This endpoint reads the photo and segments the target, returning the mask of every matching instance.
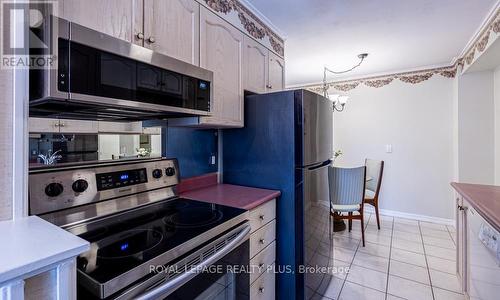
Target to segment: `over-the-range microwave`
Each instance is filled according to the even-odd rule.
[[[54,60],[51,68],[30,68],[30,116],[98,120],[111,120],[122,121],[210,115],[212,94],[213,72],[190,64],[137,45],[56,17],[52,17],[38,29],[33,30],[36,36],[48,45]]]

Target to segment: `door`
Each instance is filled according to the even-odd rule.
[[[269,50],[269,70],[268,91],[279,91],[285,89],[284,78],[285,67],[284,64],[284,60]]]
[[[256,93],[265,93],[268,80],[268,50],[264,47],[249,37],[245,36],[244,39],[244,63],[243,67],[244,73],[244,89]]]
[[[310,91],[302,90],[295,93],[301,93],[301,97],[296,96],[296,109],[302,112],[302,120],[298,120],[298,126],[302,126],[303,139],[302,144],[303,153],[301,161],[296,162],[302,166],[308,166],[322,162],[332,158],[333,154],[333,117],[332,102],[325,98]]]
[[[142,0],[87,0],[83,1],[79,0],[65,0],[61,1],[62,17],[68,20],[89,28],[102,32],[127,41],[142,44],[142,40],[138,38],[138,34],[142,32],[142,26],[143,4]]]
[[[199,16],[200,6],[196,1],[190,0],[144,0],[144,46],[161,53],[195,65],[199,65]]]
[[[243,126],[243,98],[242,75],[243,39],[243,34],[230,24],[208,10],[202,7],[200,11],[200,66],[214,72],[213,91],[212,117],[201,117],[201,123],[211,124],[228,127],[239,127]]]

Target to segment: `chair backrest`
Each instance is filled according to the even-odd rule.
[[[348,205],[361,204],[362,206],[365,190],[365,178],[366,168],[365,166],[354,168],[341,168],[330,166],[328,172],[330,202],[335,205]]]
[[[375,193],[375,196],[379,196],[378,195],[380,189],[382,177],[383,173],[384,161],[374,160],[370,159],[366,159],[365,161],[366,171],[366,175],[367,177],[371,177],[371,180],[367,181],[366,184],[366,189],[367,189]]]

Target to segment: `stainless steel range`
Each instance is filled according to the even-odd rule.
[[[177,196],[176,187],[179,182],[179,169],[176,159],[155,159],[58,167],[48,167],[32,169],[29,175],[29,196],[30,212],[71,232],[90,242],[91,249],[77,258],[78,280],[78,298],[86,299],[247,299],[249,295],[249,274],[244,271],[249,269],[249,235],[248,212],[240,209],[184,199]]]

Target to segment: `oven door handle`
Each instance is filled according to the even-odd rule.
[[[250,231],[250,225],[246,225],[238,235],[230,242],[221,249],[208,258],[201,264],[192,267],[190,271],[184,273],[144,293],[135,298],[137,300],[142,300],[157,299],[162,296],[164,297],[171,293],[186,283],[197,275],[198,275],[198,270],[202,270],[206,268],[215,263],[234,249],[241,242],[248,238],[248,235]]]

